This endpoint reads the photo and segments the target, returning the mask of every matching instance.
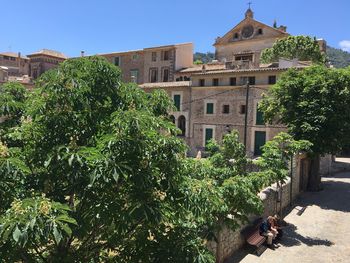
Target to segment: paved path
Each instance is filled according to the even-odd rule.
[[[323,179],[323,184],[324,190],[319,192],[302,194],[296,206],[284,219],[289,225],[285,230],[285,235],[282,240],[279,248],[274,250],[268,249],[259,257],[258,257],[243,250],[236,254],[235,257],[228,261],[230,263],[261,263],[265,262],[274,263],[312,263],[323,263],[341,262],[350,263],[350,173],[340,173]],[[304,212],[299,210],[304,207],[306,208]]]

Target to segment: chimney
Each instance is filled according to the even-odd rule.
[[[84,57],[85,55],[85,51],[81,51],[81,57]]]
[[[279,30],[285,32],[287,32],[287,27],[282,25],[278,27]]]

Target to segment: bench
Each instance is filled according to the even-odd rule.
[[[255,253],[259,256],[266,250],[266,246],[262,244],[264,244],[267,238],[265,236],[261,236],[259,232],[259,228],[264,219],[260,218],[256,219],[253,224],[249,229],[245,235],[246,242],[251,246],[255,248]]]

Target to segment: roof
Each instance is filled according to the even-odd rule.
[[[265,68],[259,67],[260,68],[244,69],[230,69],[214,71],[203,73],[197,73],[192,75],[211,75],[216,74],[235,73],[241,73],[248,72],[246,73],[253,72],[258,72],[277,71],[285,71],[291,68],[291,67],[276,68],[276,67],[269,68]],[[306,66],[308,65],[303,66],[300,65],[292,68],[301,69],[309,66]]]
[[[175,87],[190,87],[191,83],[190,81],[176,81],[174,82],[167,82],[149,83],[145,83],[138,86],[141,88],[158,88]]]
[[[0,52],[0,55],[11,57],[16,57],[16,59],[19,55],[19,53],[11,52]],[[29,59],[28,57],[21,55],[21,58],[24,59]]]
[[[282,36],[287,36],[290,34],[286,32],[277,28],[272,27],[266,24],[256,20],[254,18],[246,17],[233,28],[227,32],[224,36],[217,38],[216,43],[215,41],[214,46],[222,44],[223,41],[232,33],[243,24],[247,22],[254,22],[260,25],[261,26],[269,28],[269,29],[279,33]],[[248,38],[247,40],[249,40]]]
[[[203,66],[205,66],[205,70],[206,72],[210,71],[214,71],[221,70],[225,69],[225,64],[223,63],[217,63],[213,64],[208,64],[196,65],[193,67],[187,68],[179,71],[179,73],[195,73],[202,72],[203,70]]]
[[[65,59],[69,58],[64,54],[58,51],[46,49],[42,49],[42,50],[35,52],[27,56],[29,57],[39,55],[45,55],[49,56],[54,57]]]
[[[146,50],[161,49],[172,48],[180,46],[194,45],[193,44],[189,42],[187,43],[174,44],[170,45],[158,46],[154,47],[144,48],[144,50],[145,50],[148,51]]]
[[[108,53],[104,53],[96,54],[101,56],[106,55],[104,56],[109,55],[126,54],[130,53],[141,52],[154,50],[163,49],[179,47],[180,46],[193,45],[193,44],[189,42],[190,43],[184,43],[168,45],[152,47],[145,48],[141,49],[125,51],[112,52]]]

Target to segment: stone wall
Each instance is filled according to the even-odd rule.
[[[301,173],[301,161],[307,157],[304,155],[299,155],[293,158],[293,162],[292,169],[290,169],[292,175],[282,187],[282,191],[281,198],[279,198],[277,186],[273,185],[265,189],[259,194],[264,206],[263,214],[259,215],[252,215],[249,220],[252,222],[261,216],[266,217],[270,215],[278,214],[280,210],[285,211],[293,202],[300,192],[300,178],[306,175]],[[215,241],[211,241],[207,243],[208,247],[213,253],[217,255],[219,262],[222,262],[243,246],[246,243],[245,238],[241,233],[248,226],[243,224],[240,229],[233,231],[225,226],[224,225],[221,231],[216,237],[220,240],[219,248]]]

